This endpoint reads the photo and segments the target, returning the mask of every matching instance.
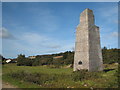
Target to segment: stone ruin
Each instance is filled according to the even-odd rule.
[[[100,43],[100,38],[99,27],[95,25],[94,20],[95,22],[94,18],[93,11],[87,8],[87,9],[84,10],[80,15],[80,23],[77,27],[76,32],[76,38],[75,47],[74,62],[74,68],[73,70],[75,71],[83,69],[87,69],[89,71],[99,71],[103,70],[103,66],[102,53]]]

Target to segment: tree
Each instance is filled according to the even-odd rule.
[[[41,65],[40,62],[40,60],[36,59],[35,59],[32,64],[32,66],[37,66]]]
[[[2,61],[2,65],[3,64],[7,63],[4,61],[6,60],[1,54],[0,57],[0,61]]]
[[[20,54],[19,56],[18,54],[17,61],[17,65],[20,66],[24,66],[25,64],[25,58],[26,60],[25,55]]]
[[[102,50],[103,62],[104,64],[108,64],[117,63],[120,56],[118,54],[120,50],[120,49],[115,48],[109,49],[108,50],[105,46]]]
[[[103,62],[103,63],[107,63],[108,62],[108,58],[107,47],[104,46],[102,49]]]

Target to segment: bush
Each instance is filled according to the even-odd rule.
[[[36,73],[32,74],[30,73],[26,75],[24,79],[24,81],[31,82],[36,84],[40,84],[39,85],[44,83],[45,80],[41,80],[41,74]]]
[[[101,78],[100,73],[102,72],[89,72],[86,70],[79,70],[81,71],[77,71],[73,72],[71,76],[72,76],[72,80],[77,81],[88,80],[86,79],[90,80],[88,79],[94,79]]]
[[[103,73],[101,72],[86,72],[85,77],[85,79],[95,79],[103,77],[99,75],[101,74],[99,73]]]
[[[32,66],[39,66],[40,65],[40,61],[38,60],[34,60],[32,64]]]
[[[26,72],[22,70],[20,71],[8,73],[8,76],[15,78],[24,79],[22,78],[26,76]]]
[[[73,80],[76,81],[82,81],[85,77],[85,73],[86,75],[87,70],[79,70],[81,71],[76,71],[71,74],[73,75],[71,75]]]
[[[7,75],[13,78],[19,79],[20,80],[29,82],[34,83],[40,85],[41,85],[47,82],[52,81],[56,81],[60,78],[58,77],[62,77],[63,79],[63,76],[54,74],[50,75],[49,74],[37,73],[32,73],[26,72],[22,70],[23,71],[12,72]]]

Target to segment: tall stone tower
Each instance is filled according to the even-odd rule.
[[[86,9],[81,13],[80,18],[80,23],[77,27],[76,32],[76,37],[75,48],[74,63],[74,71],[80,70],[83,69],[87,69],[89,71],[99,71],[103,70],[102,52],[101,51],[100,40],[99,27],[94,24],[94,18],[93,11],[87,8],[88,9]]]

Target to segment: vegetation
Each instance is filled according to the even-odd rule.
[[[117,88],[118,86],[117,78],[118,74],[118,69],[117,71],[118,65],[116,64],[106,64],[104,65],[105,69],[104,71],[98,72],[89,72],[86,70],[84,70],[75,72],[74,73],[72,68],[67,68],[63,67],[59,68],[50,68],[47,66],[16,66],[16,64],[7,64],[3,65],[3,81],[5,81],[10,83],[21,88],[26,88],[26,84],[28,88]]]
[[[17,65],[20,66],[32,66],[33,62],[33,60],[26,58],[25,55],[20,54],[19,56],[18,54],[17,61]]]
[[[74,57],[74,52],[69,51],[62,53],[47,55],[38,55],[34,58],[25,57],[25,55],[21,54],[15,59],[13,60],[17,60],[17,63],[4,64],[6,63],[5,61],[6,59],[2,56],[1,55],[3,65],[2,67],[3,75],[2,77],[3,81],[8,82],[20,88],[117,88],[118,86],[118,78],[116,77],[120,77],[120,76],[118,73],[118,61],[119,57],[118,52],[119,54],[120,49],[115,49],[117,48],[111,49],[107,49],[105,46],[102,50],[103,59],[104,67],[104,71],[96,72],[89,72],[86,70],[82,70],[75,72],[74,73],[72,68]]]
[[[18,61],[17,64],[19,66],[32,66],[47,65],[55,65],[56,68],[58,68],[63,65],[69,65],[69,64],[73,65],[74,56],[74,52],[68,51],[66,52],[57,54],[47,55],[37,55],[36,58],[32,59],[24,57],[26,56],[21,54],[19,56],[18,54],[17,61]],[[118,63],[118,59],[120,58],[118,54],[120,50],[120,49],[115,49],[117,48],[111,49],[107,49],[105,46],[102,50],[103,59],[103,63],[106,64]],[[53,58],[57,56],[62,56],[62,58],[57,58],[55,59]]]
[[[103,47],[102,51],[103,59],[103,63],[106,64],[118,63],[118,58],[119,60],[120,56],[118,53],[120,52],[120,49],[114,48],[115,49],[111,48],[113,49],[107,49],[107,47]]]
[[[2,60],[2,64],[6,63],[5,62],[5,58],[1,55],[0,56],[0,63]]]
[[[48,65],[53,65],[57,68],[58,68],[63,65],[66,65],[73,64],[74,52],[68,51],[64,53],[63,53],[48,55],[37,55],[34,59],[26,58],[25,55],[20,54],[19,56],[18,54],[17,61],[17,66],[33,66]],[[61,58],[57,58],[55,59],[53,58],[57,56],[62,56]]]

